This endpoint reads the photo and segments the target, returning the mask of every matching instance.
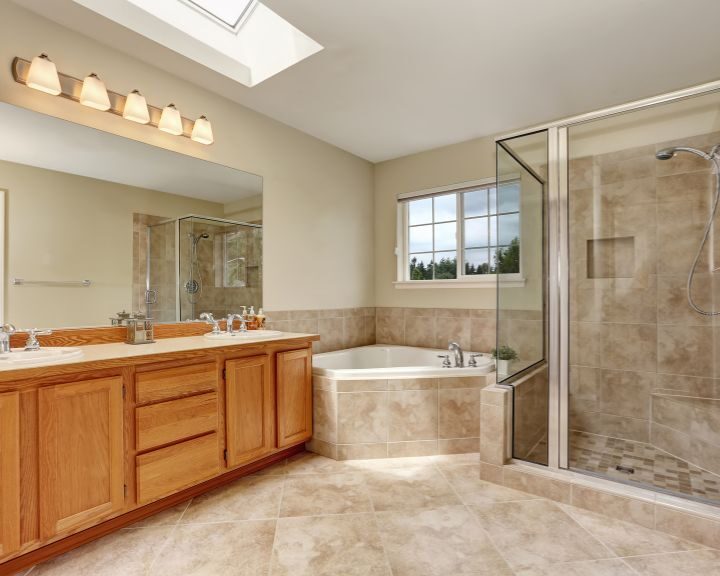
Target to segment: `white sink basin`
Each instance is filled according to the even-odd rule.
[[[249,330],[246,332],[233,332],[231,335],[226,332],[220,332],[220,334],[214,334],[211,332],[205,334],[205,338],[209,338],[212,340],[254,340],[260,338],[274,338],[283,333],[278,330]]]
[[[224,332],[218,333],[220,334],[206,333],[204,336],[209,339],[218,340],[233,340],[237,341],[242,340],[268,338],[280,336],[282,332],[275,330],[250,330],[246,332],[235,332],[231,334]]]
[[[4,353],[0,354],[0,367],[5,366],[32,366],[43,365],[82,357],[83,353],[80,348],[70,347],[43,347],[38,350],[30,351],[26,351],[22,348],[15,348],[9,353]]]

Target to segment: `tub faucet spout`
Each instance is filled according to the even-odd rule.
[[[463,351],[460,345],[456,342],[449,342],[448,351],[453,355],[455,368],[459,368],[464,367],[464,358]]]

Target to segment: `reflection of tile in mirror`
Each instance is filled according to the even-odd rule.
[[[633,277],[635,265],[634,259],[634,237],[616,237],[618,238],[591,239],[587,241],[587,278],[629,278]]]

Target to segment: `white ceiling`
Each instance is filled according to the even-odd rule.
[[[146,61],[151,59],[178,75],[369,160],[379,161],[481,136],[495,134],[720,78],[720,45],[717,41],[720,6],[719,0],[263,0],[266,5],[326,48],[254,88],[247,88],[74,4],[71,0],[17,0],[66,25]]]
[[[18,163],[133,186],[226,204],[262,193],[262,177],[153,146],[8,104],[0,102],[0,160]]]

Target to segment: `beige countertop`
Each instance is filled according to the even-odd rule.
[[[79,364],[138,358],[183,352],[207,350],[226,348],[239,348],[296,339],[307,339],[318,340],[320,336],[313,334],[283,332],[275,337],[248,338],[238,341],[219,339],[210,339],[203,336],[180,337],[159,339],[152,343],[134,345],[123,343],[114,343],[87,345],[74,347],[82,350],[82,355],[68,359],[55,361],[40,365],[36,364],[24,365],[0,364],[0,373],[15,372],[27,372],[30,377],[29,371],[34,372],[51,369],[57,367],[66,367]]]

